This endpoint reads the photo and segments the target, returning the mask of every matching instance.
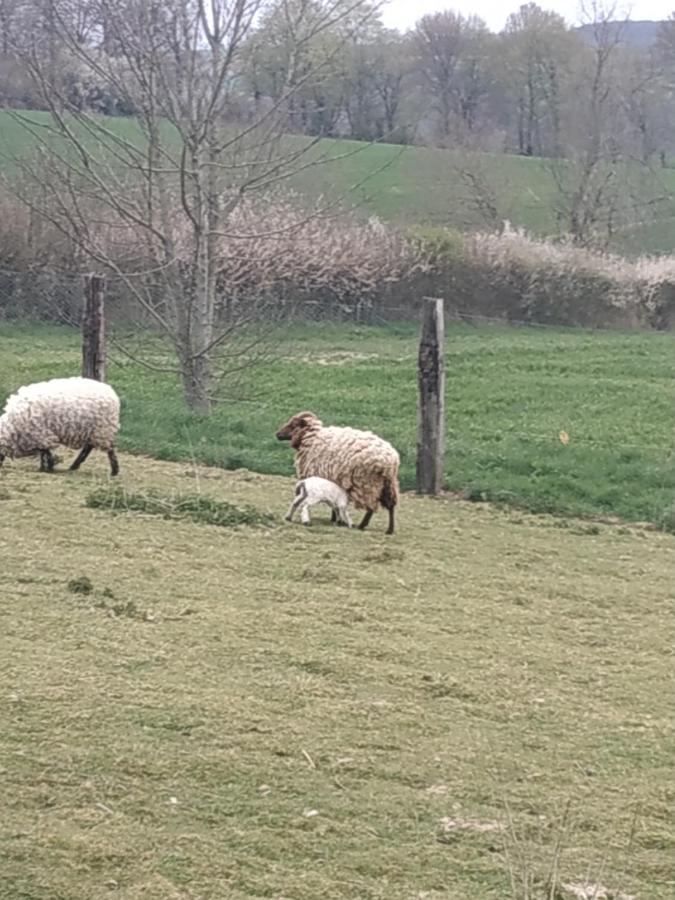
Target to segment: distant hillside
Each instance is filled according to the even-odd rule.
[[[364,213],[406,225],[445,226],[466,230],[486,227],[476,196],[461,175],[467,164],[464,156],[451,150],[364,143],[325,139],[313,151],[319,157],[336,157],[336,161],[325,165],[307,166],[288,183],[291,188],[310,199],[321,197],[330,202],[345,199]],[[557,234],[558,229],[556,210],[560,202],[548,164],[543,159],[503,154],[481,154],[476,160],[477,170],[494,195],[500,217],[538,236]],[[675,246],[675,212],[666,207],[657,213],[636,215],[634,227],[615,234],[614,248],[630,253],[655,252],[672,253]],[[35,146],[35,141],[10,114],[0,109],[0,177],[13,171],[12,159],[26,157]],[[137,124],[130,118],[111,118],[107,120],[110,131],[129,141],[142,140]],[[661,171],[664,189],[675,198],[675,167]],[[48,123],[47,113],[34,112],[29,115],[38,123]],[[289,139],[297,145],[310,138],[294,137]]]
[[[608,23],[614,32],[620,32],[620,42],[625,45],[634,47],[638,49],[647,49],[655,43],[659,28],[663,23],[659,21],[644,20],[627,22],[619,21]],[[585,24],[575,29],[590,45],[594,43],[593,25]]]

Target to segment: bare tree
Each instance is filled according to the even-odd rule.
[[[660,160],[664,166],[670,163],[666,149],[672,146],[675,133],[675,117],[672,112],[675,101],[675,14],[671,14],[667,20],[661,23],[651,57],[651,66],[658,74],[660,88],[659,103],[655,111],[658,122],[657,131]]]
[[[467,18],[453,12],[449,11],[423,16],[418,22],[412,36],[417,68],[438,117],[442,138],[450,137],[454,118],[472,123],[478,96],[476,90],[481,81],[482,70],[481,65],[482,55],[479,48],[485,37],[487,30],[484,21],[474,16]]]
[[[348,15],[334,21],[311,41],[298,46],[296,25],[293,18],[288,15],[287,3],[279,2],[266,5],[261,11],[258,26],[247,43],[243,73],[257,103],[264,102],[275,104],[287,95],[288,130],[295,133],[330,135],[341,113],[343,104],[343,77],[350,40],[356,33]],[[296,0],[295,5],[308,18],[318,15],[321,6],[312,1],[300,3]],[[294,71],[293,78],[294,90],[289,94],[288,74],[291,67]],[[360,7],[364,19],[369,19],[364,0]],[[324,63],[318,67],[316,63],[320,57]]]
[[[558,220],[563,231],[570,235],[574,243],[583,244],[601,240],[603,235],[611,234],[615,225],[620,199],[618,192],[618,147],[614,140],[616,132],[612,126],[618,109],[612,78],[612,68],[623,31],[613,23],[613,10],[606,12],[594,6],[587,15],[592,27],[592,44],[577,74],[580,82],[586,86],[582,101],[577,107],[566,150],[566,159],[553,159],[547,167],[555,184],[555,203]]]
[[[555,185],[554,203],[560,227],[575,243],[608,245],[619,231],[640,226],[645,215],[653,216],[668,203],[667,193],[650,164],[650,155],[634,154],[630,137],[626,133],[626,96],[622,96],[620,70],[629,60],[622,46],[625,23],[615,22],[613,7],[606,9],[594,2],[586,12],[592,40],[586,57],[578,72],[580,100],[567,124],[566,133],[565,157],[551,161],[546,165]]]
[[[550,154],[555,155],[560,151],[560,126],[563,86],[570,59],[574,54],[574,45],[581,43],[568,30],[562,17],[552,12],[546,11],[530,1],[509,16],[502,40],[505,56],[505,71],[513,100],[518,152],[526,156]]]
[[[668,108],[668,99],[665,81],[654,53],[650,55],[626,48],[622,48],[622,64],[618,73],[618,90],[623,112],[626,134],[625,141],[628,152],[642,163],[648,165],[655,156],[666,134],[661,121]]]
[[[385,128],[385,134],[390,138],[394,133],[399,121],[399,112],[406,84],[412,69],[409,47],[409,42],[392,32],[386,32],[376,45],[373,62],[373,84],[381,105]]]
[[[482,154],[468,149],[456,155],[453,162],[453,168],[461,189],[458,198],[460,208],[467,211],[467,219],[463,224],[471,229],[477,227],[494,232],[501,231],[504,221],[511,217],[512,211],[507,200],[508,192],[503,178],[499,184],[495,178],[495,173],[487,168]]]
[[[227,299],[228,285],[218,281],[224,241],[242,243],[272,232],[264,220],[243,228],[235,213],[249,195],[267,195],[303,169],[327,161],[312,141],[295,141],[283,137],[290,109],[299,92],[328,67],[337,46],[321,39],[338,24],[349,21],[354,29],[374,10],[365,0],[98,0],[94,26],[83,30],[82,17],[73,16],[73,0],[49,0],[51,32],[59,52],[67,53],[84,78],[110,86],[134,113],[134,128],[118,127],[75,104],[49,58],[34,45],[19,50],[51,115],[48,125],[18,116],[38,144],[38,159],[19,159],[23,199],[72,241],[85,259],[96,262],[121,281],[144,314],[174,346],[187,404],[193,409],[209,410],[219,373],[240,367],[244,350],[239,346],[228,355],[234,333],[252,319],[252,309],[243,309],[235,320],[223,321],[221,296]],[[235,111],[241,99],[239,86],[249,40],[260,18],[274,9],[283,18],[288,38],[282,84],[274,101],[257,110],[245,127],[237,123]]]
[[[0,53],[4,56],[9,56],[12,45],[17,17],[17,4],[12,0],[0,0]]]

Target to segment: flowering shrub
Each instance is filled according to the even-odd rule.
[[[500,233],[461,234],[448,229],[416,228],[407,232],[373,218],[366,220],[350,215],[330,215],[308,211],[294,197],[247,198],[239,202],[214,240],[215,303],[224,318],[260,306],[261,316],[294,314],[308,318],[348,318],[370,321],[374,315],[402,319],[416,317],[423,295],[444,296],[448,309],[462,315],[567,325],[669,328],[675,326],[675,256],[625,258],[553,240],[536,240],[506,223]],[[177,278],[187,299],[196,280],[192,235],[174,230],[174,257],[168,265],[143,229],[90,215],[90,243],[96,247],[98,260],[95,264],[57,228],[8,197],[0,195],[0,317],[77,318],[81,304],[80,273],[93,268],[109,270],[110,309],[126,320],[135,316],[134,290],[160,305],[168,278]],[[119,277],[120,272],[133,275],[134,291]]]
[[[453,244],[453,252],[445,261],[442,255],[431,256],[435,279],[439,282],[437,289],[459,313],[501,317],[505,319],[560,324],[595,326],[648,326],[662,328],[675,324],[675,257],[642,257],[632,260],[608,253],[597,252],[565,242],[535,239],[505,223],[502,233],[481,233],[466,235],[463,240],[463,252],[459,260]],[[429,252],[439,243],[437,238]]]

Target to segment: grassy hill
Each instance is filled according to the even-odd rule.
[[[230,529],[86,507],[87,497],[107,484],[105,458],[98,457],[79,473],[40,477],[32,460],[0,473],[0,520],[3,701],[0,706],[2,896],[16,900],[88,900],[112,896],[127,900],[239,900],[263,897],[346,900],[493,900],[579,896],[561,887],[588,882],[616,897],[671,898],[674,835],[672,696],[663,687],[672,675],[672,599],[675,539],[608,526],[559,528],[558,520],[525,518],[465,504],[403,498],[399,536],[331,528],[320,514],[314,525]],[[122,483],[128,491],[189,492],[282,515],[291,496],[291,480],[122,456]]]
[[[413,224],[439,225],[466,228],[484,224],[474,208],[460,174],[464,161],[452,151],[388,145],[370,145],[347,141],[325,140],[312,154],[344,158],[329,164],[306,169],[290,186],[309,196],[344,197],[363,211],[389,220]],[[500,215],[538,235],[556,234],[556,195],[552,178],[544,160],[514,156],[482,154],[479,158],[480,175],[494,187]],[[617,235],[617,246],[630,252],[671,252],[675,246],[675,210],[674,206],[655,215],[653,209],[629,229]],[[24,129],[6,112],[0,111],[0,158],[8,166],[11,158],[30,151],[31,140]],[[131,140],[140,140],[135,123],[126,119],[108,119],[109,126]],[[664,170],[659,173],[665,191],[675,198],[675,170]],[[37,121],[46,120],[42,113],[30,113]]]
[[[673,335],[555,329],[474,328],[457,324],[448,331],[446,488],[534,510],[650,521],[675,530],[675,507]],[[121,448],[170,460],[194,460],[211,465],[283,475],[293,470],[290,449],[273,438],[277,427],[293,413],[310,407],[327,422],[371,429],[391,440],[401,453],[403,486],[414,486],[416,439],[416,385],[417,327],[305,326],[280,330],[276,335],[277,348],[269,365],[250,370],[242,387],[248,400],[227,399],[207,418],[186,412],[176,378],[143,369],[114,353],[108,376],[123,400]],[[80,335],[74,330],[1,325],[0,401],[20,384],[80,371]],[[571,436],[567,447],[558,440],[562,430]]]

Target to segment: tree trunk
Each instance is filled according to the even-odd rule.
[[[525,155],[525,107],[524,100],[521,96],[518,101],[518,151],[520,155]]]
[[[185,400],[188,408],[195,411],[207,413],[212,409],[212,377],[210,361],[207,355],[196,359],[188,360],[183,364],[182,376]]]
[[[536,116],[536,108],[535,110],[536,100],[534,87],[531,77],[528,81],[528,89],[526,134],[525,155],[529,157],[534,156],[534,136]]]
[[[449,137],[451,129],[450,127],[451,115],[450,99],[444,94],[441,99],[441,124],[443,137]]]

